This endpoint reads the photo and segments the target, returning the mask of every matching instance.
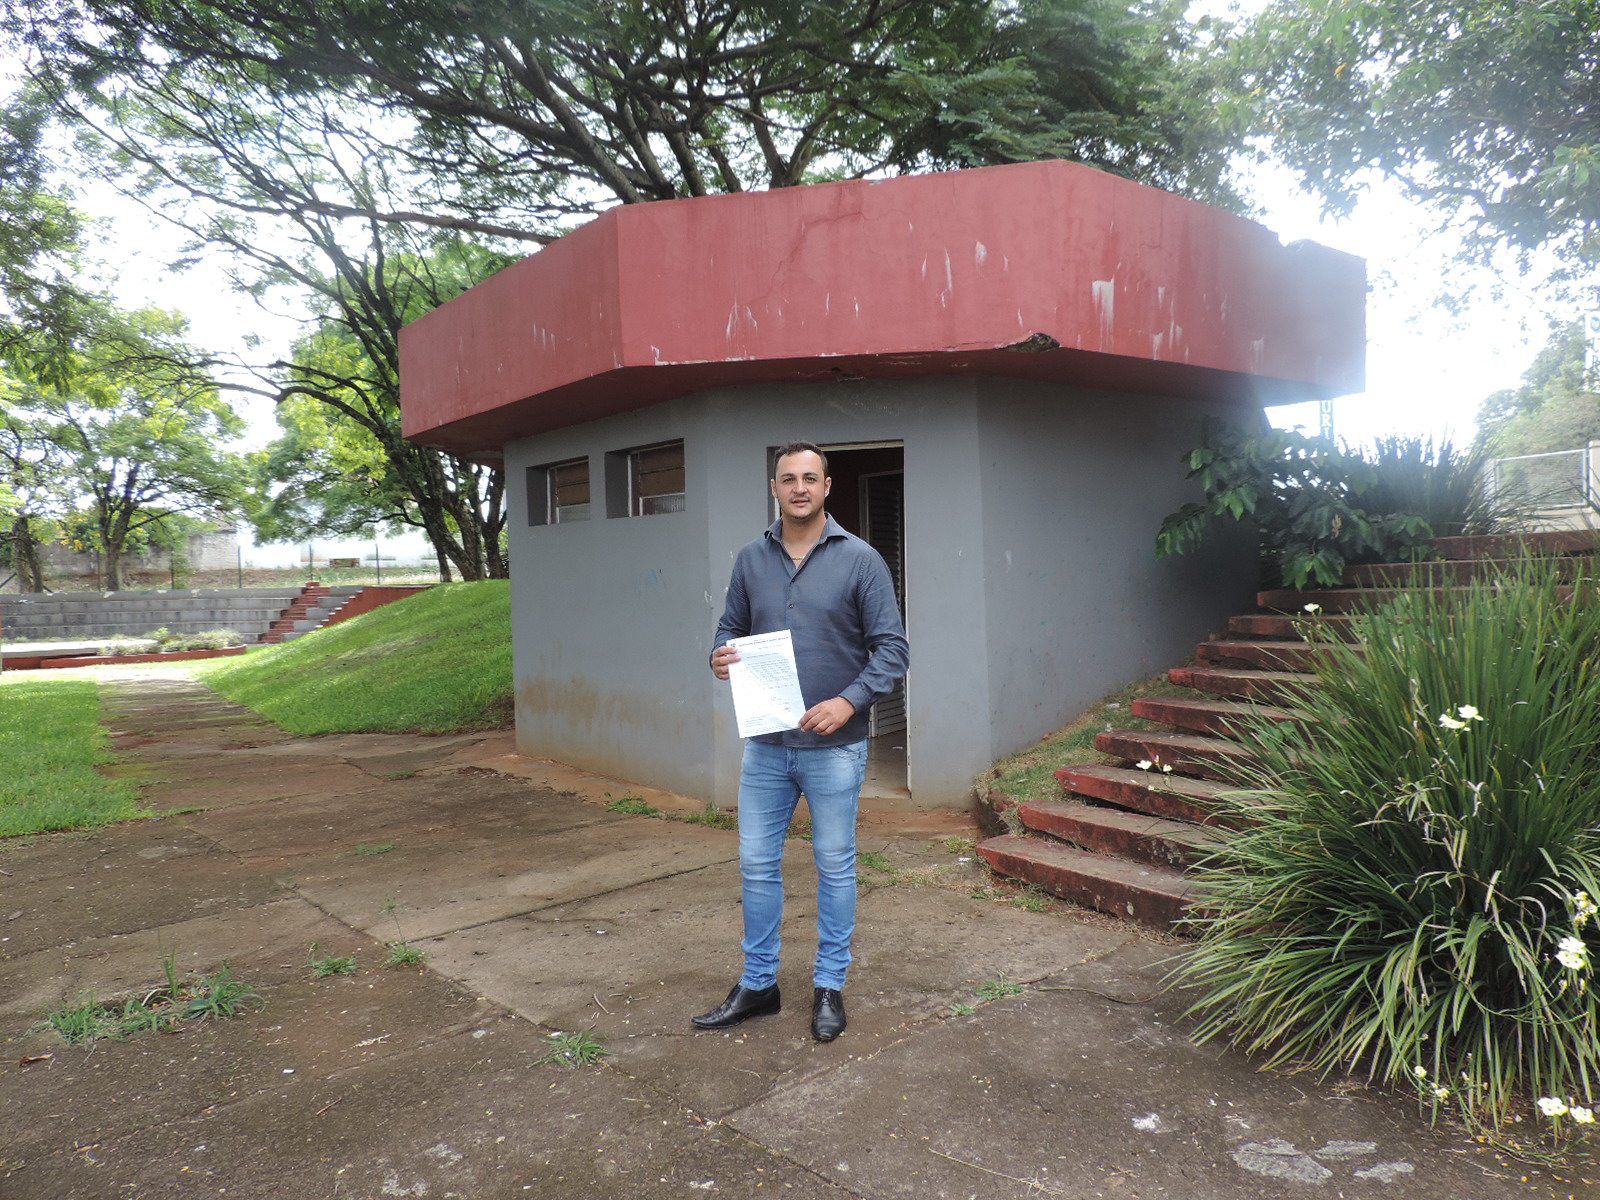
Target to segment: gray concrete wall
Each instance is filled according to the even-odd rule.
[[[1153,543],[1163,517],[1201,495],[1180,460],[1199,442],[1206,414],[1254,422],[1260,411],[1122,394],[1066,391],[1051,385],[986,378],[979,402],[979,464],[983,501],[983,581],[989,620],[985,671],[990,691],[989,746],[978,770],[1056,730],[1111,691],[1177,664],[1231,615],[1252,609],[1258,571],[1254,533],[1242,527],[1219,528],[1199,553],[1157,561]]]
[[[725,388],[516,442],[507,447],[519,749],[733,806],[740,750],[727,688],[713,681],[706,664],[733,554],[769,522],[766,449],[795,437],[830,445],[901,441],[905,463],[910,788],[918,804],[960,806],[992,759],[1037,739],[1116,686],[1182,659],[1194,643],[1249,597],[1256,567],[1251,553],[1153,562],[1153,537],[1162,517],[1194,494],[1177,459],[1199,436],[1200,406],[989,379],[951,378]],[[680,436],[686,441],[686,510],[681,513],[618,519],[603,516],[605,454]],[[564,526],[528,526],[526,468],[582,456],[591,460],[592,519]]]
[[[510,523],[519,750],[667,787],[729,807],[736,803],[740,743],[727,688],[713,679],[706,664],[735,552],[770,523],[766,450],[793,437],[836,444],[898,440],[909,427],[941,426],[921,433],[918,475],[933,478],[945,469],[944,456],[956,451],[971,459],[974,436],[971,380],[953,380],[721,389],[510,444],[505,451],[514,520]],[[601,516],[605,453],[677,437],[686,439],[686,512],[611,519]],[[526,518],[526,469],[583,455],[590,457],[592,517],[569,525],[529,527]],[[917,673],[917,633],[912,625],[913,676]],[[946,610],[930,598],[930,614]]]
[[[274,588],[27,594],[0,595],[0,639],[9,642],[43,639],[143,636],[163,627],[174,633],[188,634],[217,629],[232,629],[252,640],[261,635],[301,591],[299,584]],[[355,592],[358,587],[334,591]]]
[[[707,514],[712,504],[711,481],[717,476],[691,402],[679,401],[624,416],[574,427],[507,446],[518,750],[694,795],[707,795],[706,769],[710,756],[712,681],[702,667],[710,635],[705,580]],[[686,508],[684,512],[607,519],[604,501],[605,454],[678,437],[686,442]],[[527,524],[527,468],[587,455],[591,463],[591,515],[588,521],[534,527]]]
[[[185,547],[181,553],[189,569],[194,571],[227,569],[236,566],[239,542],[236,529],[228,528],[203,530],[186,535]],[[41,561],[49,573],[84,575],[93,573],[99,557],[87,552],[79,552],[59,543],[48,543],[40,547]],[[125,570],[166,571],[171,564],[171,554],[164,549],[125,557]]]

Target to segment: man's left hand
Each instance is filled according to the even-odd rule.
[[[834,733],[850,720],[856,710],[850,702],[841,697],[836,697],[819,703],[808,710],[801,719],[800,726],[802,730],[821,735],[828,735]]]

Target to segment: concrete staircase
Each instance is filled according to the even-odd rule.
[[[257,640],[263,644],[275,644],[295,639],[326,624],[351,600],[363,591],[362,585],[329,587],[319,582],[310,582],[280,611]]]
[[[1015,808],[1024,832],[989,838],[977,847],[980,855],[996,872],[1035,884],[1060,897],[1162,930],[1180,926],[1195,901],[1195,888],[1185,869],[1229,834],[1212,803],[1249,754],[1235,738],[1241,720],[1250,716],[1285,722],[1303,720],[1294,704],[1314,683],[1315,650],[1297,631],[1307,604],[1319,604],[1322,629],[1346,642],[1355,639],[1349,615],[1393,597],[1399,589],[1456,587],[1528,554],[1563,556],[1574,570],[1597,552],[1596,536],[1582,532],[1516,536],[1441,539],[1434,544],[1444,562],[1350,566],[1337,589],[1264,591],[1257,595],[1258,612],[1231,617],[1226,635],[1198,646],[1193,664],[1169,670],[1169,682],[1194,691],[1194,696],[1134,700],[1130,710],[1136,717],[1167,727],[1162,730],[1109,730],[1096,736],[1095,748],[1119,762],[1068,767],[1055,772],[1063,790],[1062,798],[1022,803]]]

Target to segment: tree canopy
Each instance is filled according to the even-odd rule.
[[[92,337],[74,351],[69,374],[59,383],[46,385],[37,379],[7,380],[8,407],[0,415],[0,475],[27,503],[21,512],[29,527],[12,530],[13,565],[23,568],[34,519],[45,516],[82,525],[87,545],[101,552],[106,587],[121,586],[123,555],[148,537],[157,524],[180,512],[222,517],[237,511],[241,496],[242,464],[220,445],[238,435],[243,426],[183,340],[184,320],[154,309],[125,314],[104,307],[98,311]]]
[[[1337,210],[1351,208],[1367,174],[1375,169],[1402,181],[1412,196],[1466,223],[1480,249],[1503,244],[1523,251],[1546,246],[1581,261],[1600,254],[1600,5],[1587,0],[1278,0],[1239,28],[1232,50],[1244,80],[1238,107],[1251,127]]]
[[[1520,387],[1494,392],[1483,401],[1478,414],[1480,437],[1496,456],[1528,455],[1582,449],[1592,440],[1600,440],[1600,397],[1595,379],[1585,371],[1586,340],[1581,322],[1573,322],[1555,333],[1527,371]]]
[[[35,91],[23,90],[0,107],[0,249],[0,362],[57,383],[65,378],[73,344],[82,332],[92,301],[90,291],[83,283],[83,221],[62,188],[50,183],[42,144],[51,114]]]
[[[340,258],[339,275],[302,274],[299,279],[316,296],[321,320],[278,368],[277,413],[281,436],[255,458],[256,502],[250,517],[265,540],[298,539],[314,535],[349,534],[381,524],[402,524],[423,530],[436,550],[443,579],[454,570],[466,579],[503,577],[509,569],[500,544],[505,519],[503,473],[403,439],[400,433],[398,328],[456,294],[507,260],[468,243],[446,243],[425,254],[387,251],[404,233],[374,225],[368,255]]]
[[[117,104],[130,100],[167,118],[163,136],[204,146],[252,135],[272,138],[282,121],[386,146],[395,171],[414,185],[405,205],[387,208],[361,196],[295,195],[330,215],[355,214],[516,239],[547,239],[565,220],[609,205],[895,171],[1055,157],[1077,159],[1191,195],[1228,201],[1228,143],[1183,83],[1184,7],[1173,0],[1018,0],[664,0],[333,0],[309,6],[294,0],[4,0],[4,8],[27,41],[37,76],[65,106],[94,102],[131,152],[153,131]],[[173,181],[204,192],[211,180],[180,166]]]

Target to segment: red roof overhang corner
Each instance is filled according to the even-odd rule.
[[[1364,371],[1366,269],[1361,259],[1310,242],[1282,245],[1267,229],[1239,217],[1076,164],[1049,162],[656,203],[614,209],[406,327],[401,334],[402,411],[405,436],[486,462],[509,441],[718,386],[978,373],[1129,391],[1277,405],[1359,391]]]

